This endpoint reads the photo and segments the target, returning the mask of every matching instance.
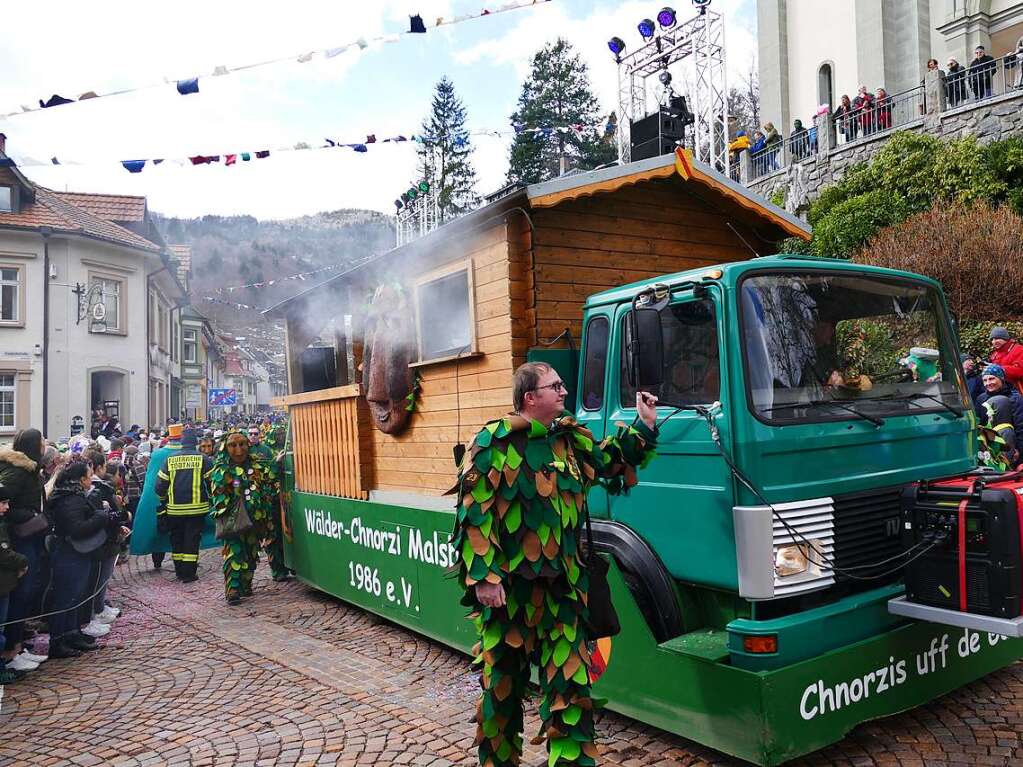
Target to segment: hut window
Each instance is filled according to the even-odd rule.
[[[425,276],[416,285],[416,303],[419,361],[439,360],[475,352],[475,314],[472,300],[473,288],[471,273],[471,262],[463,262],[459,265]]]

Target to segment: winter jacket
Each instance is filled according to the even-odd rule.
[[[173,516],[185,516],[204,515],[210,511],[209,483],[206,476],[213,467],[213,460],[191,448],[183,448],[181,452],[168,458],[166,464],[157,474],[156,493],[160,501],[158,513]]]
[[[87,538],[110,524],[110,516],[104,511],[91,504],[84,491],[79,487],[58,486],[49,500],[47,508],[54,525],[55,534],[60,537],[78,540]]]
[[[992,397],[1001,395],[1009,398],[1012,407],[1013,419],[1013,426],[1016,433],[1023,434],[1023,398],[1017,390],[1006,384],[1001,390],[991,393],[986,390],[976,399],[976,411],[981,424],[986,423],[986,413],[983,406],[986,401]]]
[[[976,408],[979,397],[985,392],[982,379],[982,376],[979,371],[966,375],[966,382],[972,405]]]
[[[24,555],[17,552],[12,545],[7,523],[4,519],[0,517],[0,597],[5,597],[15,588],[19,580],[21,571],[28,567],[28,560]]]
[[[765,140],[767,145],[770,146],[781,143],[782,140],[780,135],[774,125],[770,122],[765,124]]]
[[[37,512],[42,509],[42,482],[36,462],[23,453],[12,449],[1,449],[0,454],[0,484],[4,485],[11,493],[10,508],[6,517],[7,524],[13,526],[29,520]]]
[[[750,150],[751,154],[755,154],[762,151],[766,148],[766,140],[764,137],[760,137],[752,144]]]
[[[108,506],[107,513],[110,519],[110,527],[115,530],[122,525],[127,525],[129,521],[128,515],[118,502],[116,496],[116,490],[109,481],[94,477],[91,489],[87,496],[94,507],[103,508],[105,501]]]
[[[1013,339],[996,351],[992,351],[989,358],[991,362],[999,365],[1005,370],[1007,383],[1014,387],[1019,391],[1023,391],[1023,346]]]

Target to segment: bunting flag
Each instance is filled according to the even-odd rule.
[[[437,140],[438,136],[418,134],[401,134],[379,139],[375,133],[366,134],[364,141],[348,142],[326,136],[320,146],[302,140],[291,145],[256,151],[236,151],[213,154],[200,154],[188,157],[117,160],[129,173],[141,173],[148,163],[154,166],[167,162],[180,166],[216,165],[235,166],[239,159],[248,163],[253,156],[257,159],[267,159],[272,152],[285,152],[345,148],[361,154],[368,153],[370,145],[412,142],[420,145]],[[537,135],[546,138],[558,134],[581,136],[588,129],[594,129],[603,133],[603,139],[607,141],[614,136],[617,122],[613,115],[607,121],[593,125],[576,124],[532,126],[524,124],[513,124],[512,131],[493,129],[476,129],[453,136],[452,143],[459,148],[467,146],[470,137],[490,137],[503,138],[515,135]],[[85,161],[53,156],[48,163],[25,157],[15,159],[14,165],[27,168],[49,165],[66,165],[79,166],[100,164],[103,160]]]
[[[376,43],[388,44],[398,42],[402,35],[423,34],[427,32],[427,27],[420,14],[411,15],[409,29],[401,33],[383,35],[370,38],[360,37],[353,42],[319,51],[308,51],[272,59],[233,66],[217,65],[210,76],[221,76],[291,62],[308,63],[318,55],[329,59],[351,49],[365,50],[369,45]],[[56,94],[45,100],[39,99],[39,106],[25,105],[0,113],[0,119],[13,118],[26,114],[91,99],[130,94],[166,86],[173,83],[178,93],[184,95],[199,93],[200,75],[187,78],[171,80],[167,78],[160,82],[101,93],[92,90],[84,92],[76,98],[69,98]],[[432,27],[448,26],[546,3],[551,0],[511,0],[491,10],[484,9],[479,12],[459,15],[448,19],[437,17]]]

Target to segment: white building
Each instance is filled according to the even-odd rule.
[[[145,198],[58,192],[35,185],[22,175],[4,153],[4,137],[0,133],[0,437],[33,425],[52,437],[68,436],[74,423],[88,430],[94,409],[104,409],[127,426],[170,411],[170,392],[175,374],[173,326],[169,315],[151,312],[150,299],[157,295],[167,308],[176,305],[184,294],[172,271],[169,255],[147,212]],[[157,338],[155,354],[147,340]]]
[[[951,57],[968,66],[977,45],[983,45],[996,59],[1015,49],[1023,34],[1023,1],[1001,0],[758,0],[758,36],[762,121],[771,121],[787,135],[795,118],[807,125],[822,103],[834,107],[843,93],[855,98],[859,85],[864,85],[873,93],[882,86],[892,96],[921,85],[928,58],[936,58],[943,70]]]

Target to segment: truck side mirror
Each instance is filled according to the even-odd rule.
[[[627,364],[630,386],[639,389],[646,389],[660,386],[663,380],[664,352],[660,313],[656,309],[634,307],[626,324],[628,337],[626,346]]]

